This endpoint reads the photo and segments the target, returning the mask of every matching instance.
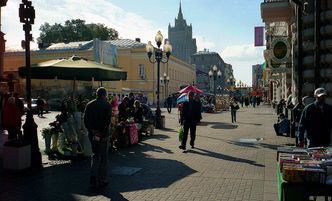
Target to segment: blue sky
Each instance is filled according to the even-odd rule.
[[[261,0],[182,0],[182,11],[187,23],[191,23],[193,27],[193,35],[197,40],[198,50],[208,49],[214,52],[218,52],[225,61],[233,66],[235,78],[251,85],[251,66],[255,64],[263,63],[263,47],[254,47],[253,43],[254,39],[254,26],[263,26],[260,16],[260,6]],[[102,23],[109,27],[115,28],[119,33],[120,38],[127,38],[131,39],[140,38],[142,42],[146,43],[150,40],[154,40],[155,33],[160,29],[165,37],[167,37],[167,32],[168,24],[174,25],[174,20],[177,16],[179,8],[179,0],[71,0],[58,0],[54,1],[42,0],[32,0],[32,4],[36,10],[36,17],[32,32],[35,39],[39,36],[39,26],[45,22],[52,24],[57,23],[62,23],[66,20],[79,18],[84,20],[88,23]],[[24,37],[24,33],[18,17],[18,8],[21,0],[10,0],[1,12],[2,18],[2,30],[5,34],[6,44],[6,49],[20,49],[20,42]],[[38,47],[35,43],[31,47]]]

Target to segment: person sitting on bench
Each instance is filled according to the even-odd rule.
[[[289,136],[290,130],[290,120],[285,117],[284,113],[280,113],[278,119],[278,121],[275,125],[274,123],[274,127],[276,134],[277,135],[281,135],[282,137],[283,133],[286,133],[288,137]]]

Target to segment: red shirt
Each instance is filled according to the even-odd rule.
[[[14,104],[12,104],[7,102],[4,107],[3,112],[3,116],[2,123],[4,128],[15,127],[20,127],[21,125],[21,113],[17,106]]]

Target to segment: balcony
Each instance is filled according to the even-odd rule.
[[[290,23],[295,15],[295,12],[293,7],[289,0],[264,0],[264,1],[261,5],[261,16],[262,20],[264,23],[281,22],[285,22]]]

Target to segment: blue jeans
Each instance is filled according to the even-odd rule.
[[[232,123],[235,122],[236,122],[236,110],[231,110],[231,115]]]

